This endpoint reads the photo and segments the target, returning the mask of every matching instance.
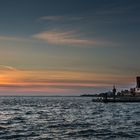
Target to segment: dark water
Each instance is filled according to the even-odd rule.
[[[140,103],[110,103],[106,104],[102,103],[95,103],[91,102],[91,98],[82,97],[0,97],[0,139],[5,140],[9,139],[16,140],[77,140],[109,140],[107,139],[116,140],[127,140],[131,139],[138,140],[140,139]]]

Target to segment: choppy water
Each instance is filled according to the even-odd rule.
[[[81,97],[0,97],[0,139],[5,140],[9,139],[18,140],[79,140],[105,140],[112,139],[118,140],[127,139],[125,140],[133,139],[135,140],[140,139],[140,103],[110,103],[106,104],[102,103],[95,103],[91,101],[91,98]]]

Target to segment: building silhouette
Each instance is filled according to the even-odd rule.
[[[140,93],[140,76],[137,76],[136,79],[136,86],[135,91],[136,93]]]
[[[137,86],[135,87],[140,88],[140,76],[138,76],[136,77],[137,85]]]

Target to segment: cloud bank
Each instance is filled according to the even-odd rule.
[[[45,41],[50,44],[61,45],[74,45],[78,46],[83,45],[81,46],[86,45],[95,45],[96,43],[96,41],[85,39],[81,38],[77,38],[72,32],[66,31],[68,32],[62,32],[50,31],[47,31],[43,32],[36,34],[32,36],[35,40],[36,39],[40,40]]]
[[[55,21],[55,22],[58,21],[76,21],[84,19],[84,17],[80,16],[43,16],[39,18],[42,20]]]
[[[16,71],[18,70],[14,68],[14,67],[6,65],[0,65],[0,71]]]

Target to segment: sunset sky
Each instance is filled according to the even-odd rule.
[[[111,90],[112,86],[115,84],[118,89],[135,87],[135,77],[140,74],[140,0],[0,0],[0,95],[75,95],[91,93],[96,93]]]

